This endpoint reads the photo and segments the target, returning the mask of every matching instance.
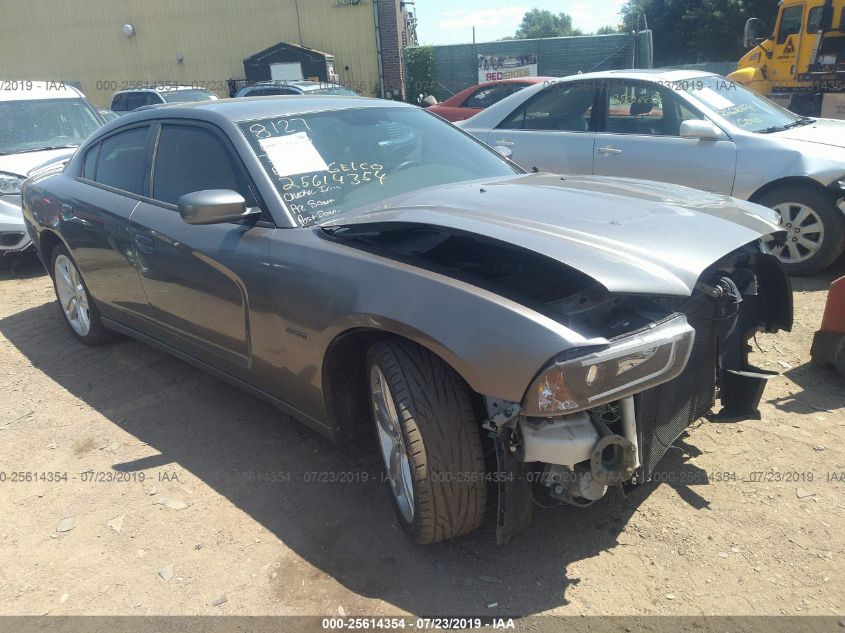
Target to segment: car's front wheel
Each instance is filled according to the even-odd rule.
[[[55,292],[65,321],[76,338],[87,345],[96,345],[110,338],[110,333],[103,324],[96,306],[92,299],[75,263],[66,248],[60,245],[55,247],[52,254],[52,274]]]
[[[468,388],[460,377],[441,360],[426,350],[410,342],[396,339],[378,341],[370,348],[367,359],[371,406],[378,444],[385,466],[385,475],[400,524],[416,543],[428,544],[456,537],[476,529],[482,523],[486,505],[485,467],[478,422]]]
[[[845,245],[845,218],[830,195],[807,187],[789,186],[776,189],[759,198],[756,202],[774,209],[780,214],[786,234],[785,238],[766,237],[763,243],[766,251],[778,257],[791,274],[806,275],[817,273],[832,264],[842,252]]]

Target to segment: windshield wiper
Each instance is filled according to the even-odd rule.
[[[761,133],[769,134],[787,130],[817,122],[813,119],[808,117],[803,117],[793,122],[782,126],[772,126],[761,131]]]
[[[77,145],[61,145],[57,146],[50,146],[40,147],[23,150],[15,153],[30,153],[40,151],[45,151],[63,149],[74,149],[78,147]]]

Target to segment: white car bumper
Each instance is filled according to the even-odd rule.
[[[10,196],[0,196],[0,255],[22,251],[31,246],[32,242],[26,230],[20,206],[20,195],[12,195]]]

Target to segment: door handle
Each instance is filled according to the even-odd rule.
[[[139,235],[141,236],[136,236],[135,240],[139,250],[145,253],[151,253],[154,249],[154,242],[152,238],[147,236]]]
[[[499,140],[494,143],[498,146],[508,147],[512,147],[516,144],[514,142],[503,140]]]
[[[597,150],[599,154],[606,155],[618,155],[623,153],[621,149],[610,146],[602,147]]]

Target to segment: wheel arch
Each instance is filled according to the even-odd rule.
[[[369,348],[377,341],[385,339],[401,339],[423,347],[445,364],[465,383],[473,401],[473,405],[480,423],[486,412],[483,398],[448,358],[425,338],[410,337],[393,331],[377,328],[357,327],[343,331],[333,338],[324,355],[322,377],[324,402],[332,428],[338,429],[336,438],[341,442],[357,439],[369,432],[371,422],[370,415],[369,389],[366,372],[366,359]]]
[[[44,266],[51,278],[55,272],[52,269],[52,253],[56,246],[61,245],[70,250],[66,243],[62,239],[57,232],[49,229],[43,229],[39,235],[36,243],[38,252]]]
[[[829,187],[825,187],[822,183],[808,176],[788,176],[768,183],[762,186],[749,197],[750,202],[756,202],[769,193],[778,189],[786,187],[806,187],[823,194],[834,198],[834,194]]]

